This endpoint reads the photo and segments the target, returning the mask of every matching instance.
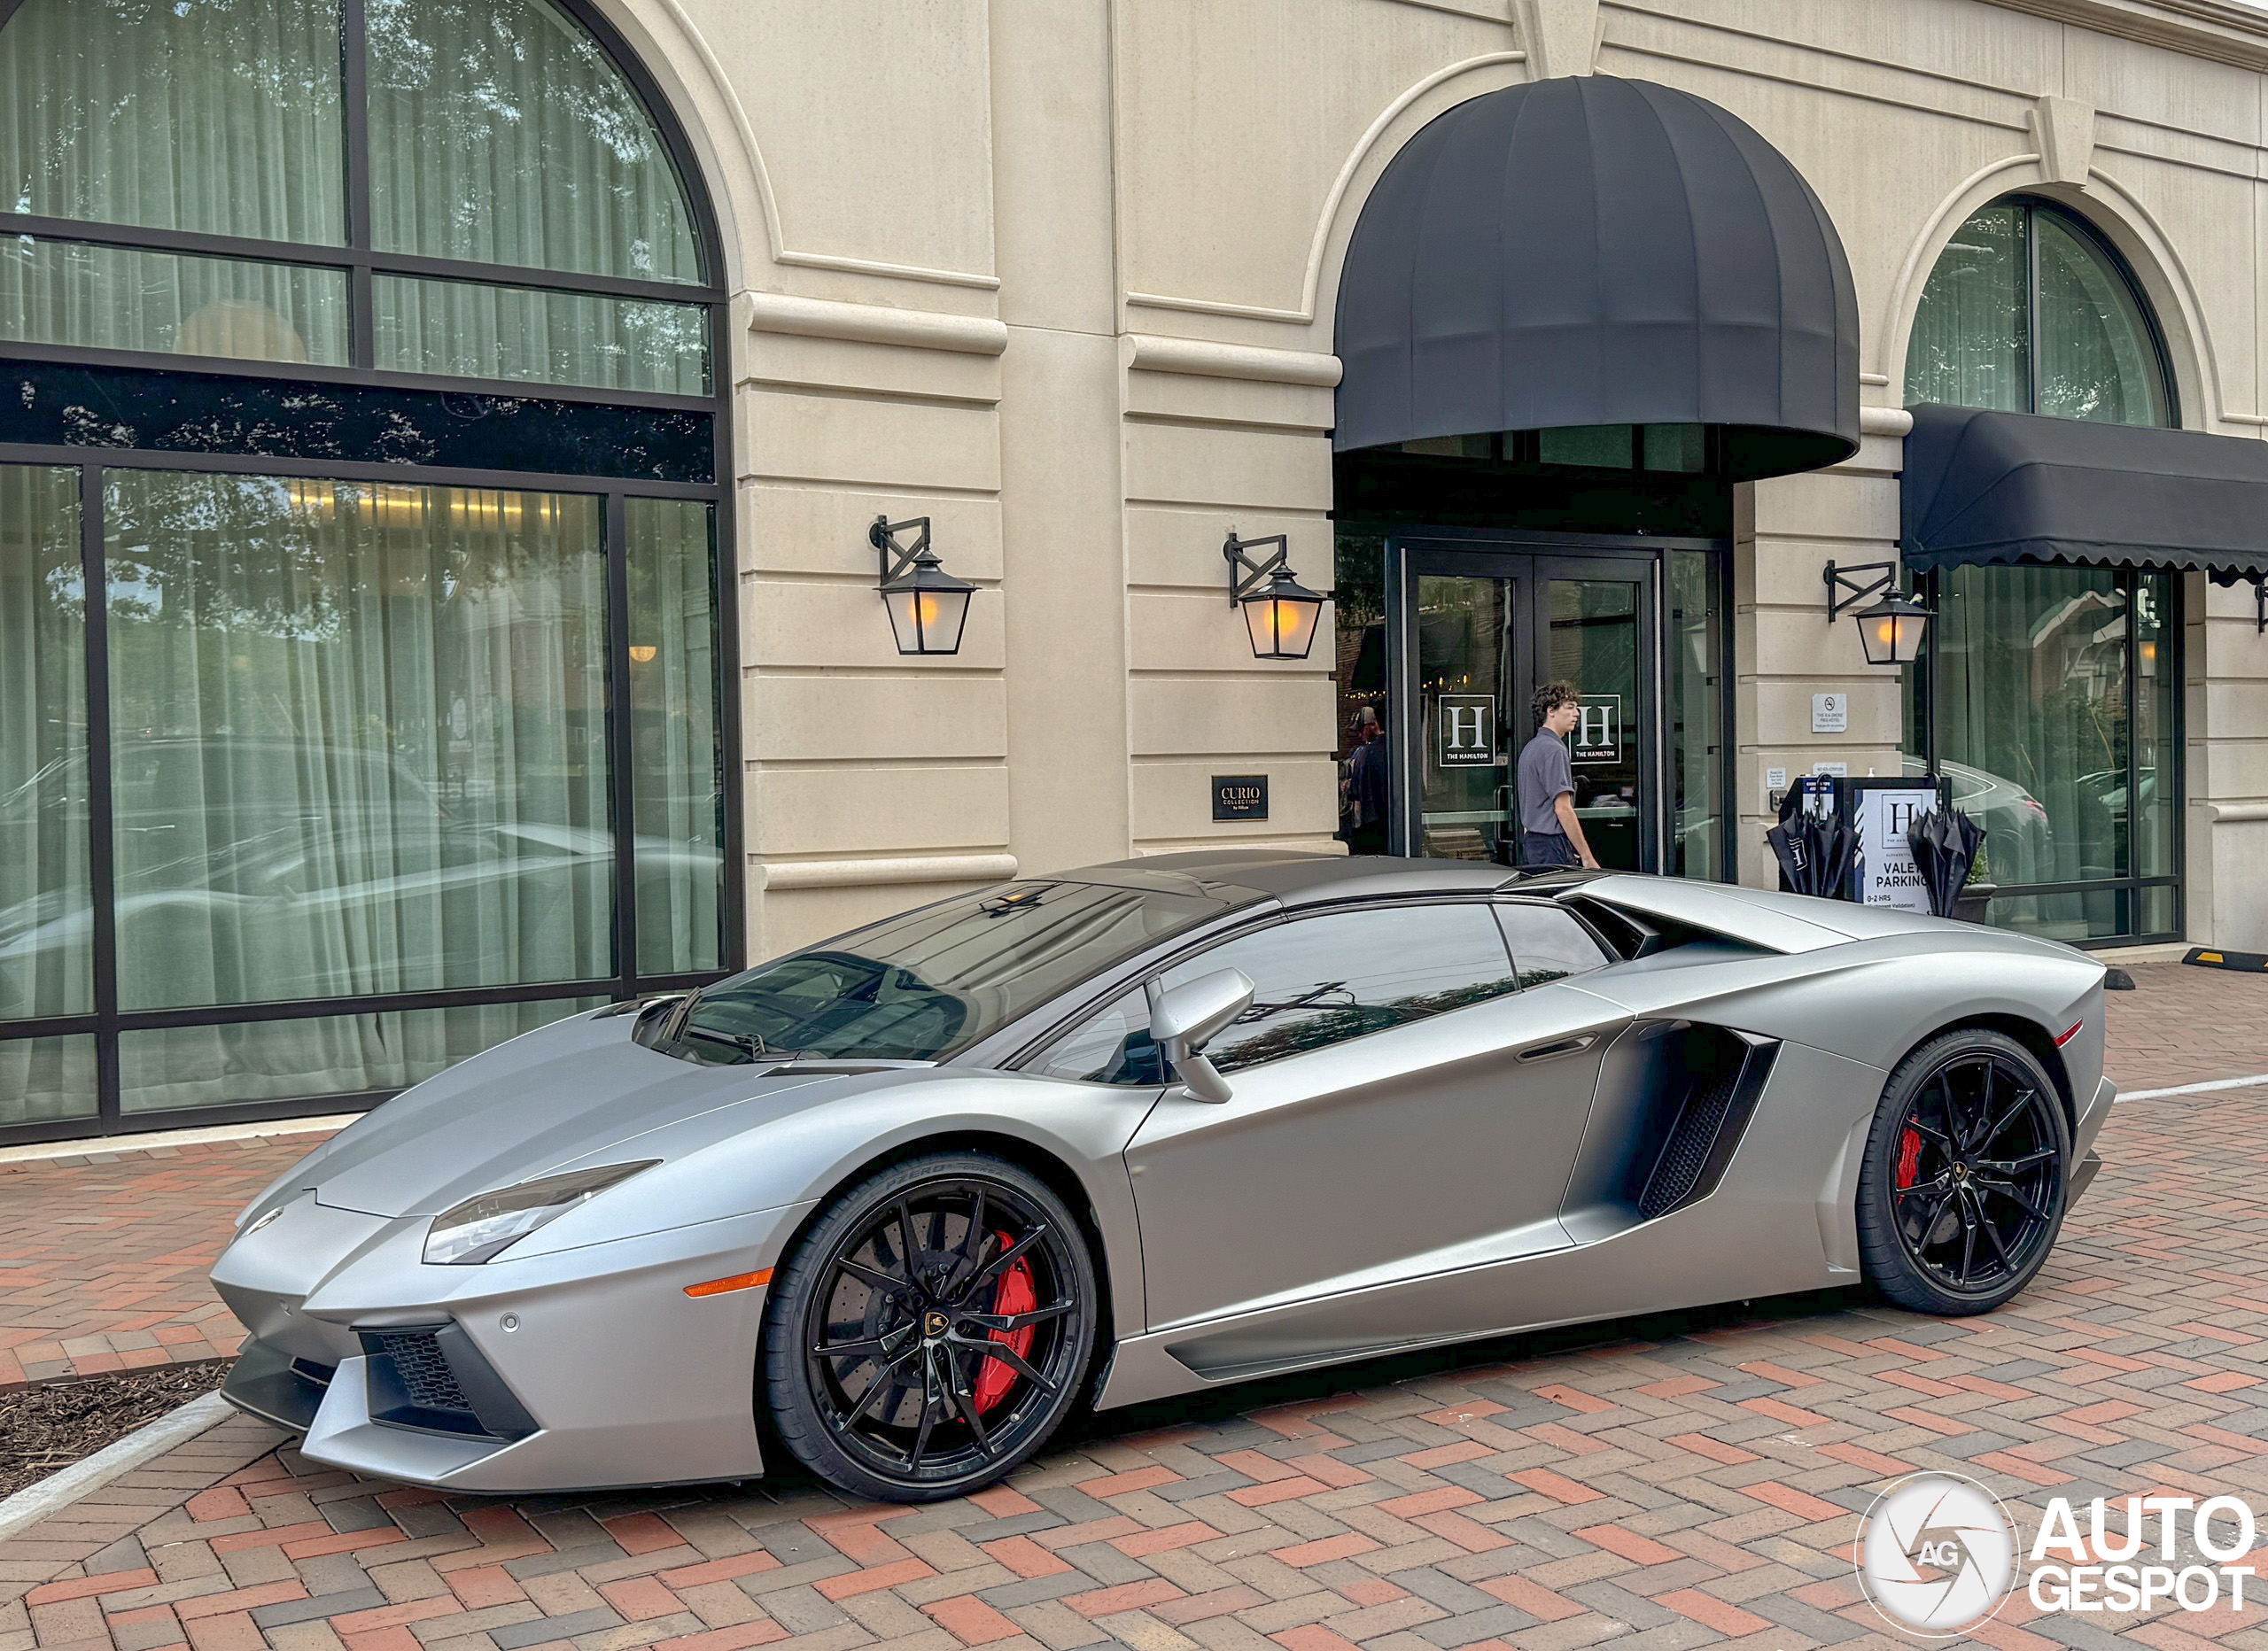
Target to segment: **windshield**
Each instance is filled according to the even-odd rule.
[[[1166,937],[1231,910],[1230,903],[1201,895],[1074,882],[1035,880],[1008,884],[932,905],[773,961],[704,990],[679,1034],[680,1049],[704,1060],[733,1062],[800,1055],[884,1059],[937,1059],[963,1050],[1035,1007]]]

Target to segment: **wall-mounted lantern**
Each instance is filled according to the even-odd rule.
[[[880,554],[880,590],[900,655],[947,655],[958,654],[974,585],[945,572],[930,547],[930,518],[913,518],[894,523],[879,515],[869,529],[869,539]],[[912,529],[919,531],[910,546],[899,544],[897,535]]]
[[[1301,585],[1288,564],[1287,536],[1282,534],[1248,540],[1240,539],[1231,529],[1223,549],[1228,566],[1229,600],[1233,607],[1241,607],[1255,658],[1299,661],[1308,657],[1317,633],[1322,608],[1330,596]],[[1273,554],[1258,562],[1247,553],[1271,547]]]
[[[1935,610],[1891,589],[1896,565],[1888,562],[1841,567],[1830,560],[1825,566],[1824,580],[1829,589],[1828,618],[1830,624],[1868,597],[1885,593],[1879,601],[1852,614],[1860,630],[1865,657],[1869,664],[1894,667],[1913,662],[1918,655],[1929,621],[1935,616]]]

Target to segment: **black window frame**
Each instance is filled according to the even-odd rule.
[[[667,481],[607,471],[570,473],[286,456],[248,443],[208,452],[8,440],[0,432],[0,463],[78,469],[82,564],[87,595],[85,655],[94,1008],[86,1013],[0,1021],[0,1041],[91,1035],[96,1051],[97,1103],[93,1116],[0,1126],[0,1145],[363,1110],[399,1092],[392,1089],[125,1113],[121,1110],[120,1035],[138,1031],[524,1003],[625,999],[704,985],[746,968],[744,813],[738,785],[742,764],[728,307],[722,228],[687,135],[656,80],[592,0],[548,0],[585,29],[624,77],[660,141],[688,213],[702,275],[697,283],[613,277],[386,252],[372,246],[365,0],[339,0],[346,235],[343,245],[291,243],[0,212],[0,235],[344,269],[348,280],[350,365],[330,367],[0,341],[0,372],[28,376],[79,367],[129,368],[180,383],[186,394],[268,381],[430,392],[494,403],[538,404],[571,424],[583,407],[611,434],[626,414],[710,421],[706,481]],[[131,468],[392,484],[567,492],[600,498],[606,561],[610,821],[614,839],[614,973],[585,980],[131,1012],[118,1008],[103,471]],[[638,497],[701,500],[711,507],[716,711],[723,877],[718,967],[690,973],[646,973],[638,969],[635,776],[632,761],[625,500]],[[388,371],[375,366],[374,278],[380,274],[678,303],[706,312],[710,393],[702,396]],[[0,0],[2,32],[26,0]]]

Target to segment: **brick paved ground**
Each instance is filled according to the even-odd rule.
[[[2122,1089],[2169,1087],[2225,1077],[2268,1073],[2268,977],[2169,962],[2129,965],[2137,990],[2106,995],[2109,1039],[2106,1070]]]
[[[267,1183],[324,1137],[297,1136],[0,1165],[0,1390],[28,1381],[233,1355],[242,1339],[241,1328],[215,1298],[206,1278],[239,1209]]]
[[[2268,1087],[2132,1103],[2115,1115],[2101,1143],[2106,1165],[2038,1284],[2013,1306],[1982,1321],[1920,1320],[1843,1294],[1801,1298],[1386,1362],[1107,1416],[993,1492],[920,1511],[845,1504],[792,1474],[742,1489],[484,1501],[365,1482],[308,1464],[255,1422],[234,1421],[0,1546],[0,1651],[733,1651],[756,1645],[1281,1647],[1289,1651],[1504,1644],[1548,1651],[1612,1639],[1631,1647],[1897,1645],[1858,1597],[1847,1555],[1856,1513],[1896,1473],[1934,1465],[1977,1474],[2009,1500],[2027,1538],[2047,1495],[2227,1494],[2267,1501]],[[2066,1644],[2268,1647],[2268,1611],[2256,1594],[2242,1614],[2034,1619],[2021,1596],[1976,1637],[2006,1651]],[[2268,1036],[2227,1047],[2242,1059],[2208,1072],[2132,1063],[2132,1030],[2173,1031],[2186,1060],[2209,1059],[2211,1026],[2169,1027],[2192,977],[2157,971],[2112,1012],[2117,1076],[2133,1089],[2268,1069]],[[217,1225],[266,1177],[252,1151],[159,1172],[189,1178]],[[188,1253],[198,1240],[166,1222],[168,1252]]]

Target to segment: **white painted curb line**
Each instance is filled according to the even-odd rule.
[[[2268,1086],[2268,1073],[2229,1079],[2198,1082],[2177,1087],[2123,1092],[2116,1098],[2120,1102],[2163,1098],[2239,1089]]]
[[[185,1442],[237,1413],[217,1391],[191,1400],[79,1461],[0,1500],[0,1539],[4,1539],[68,1507],[71,1503],[153,1458]]]

